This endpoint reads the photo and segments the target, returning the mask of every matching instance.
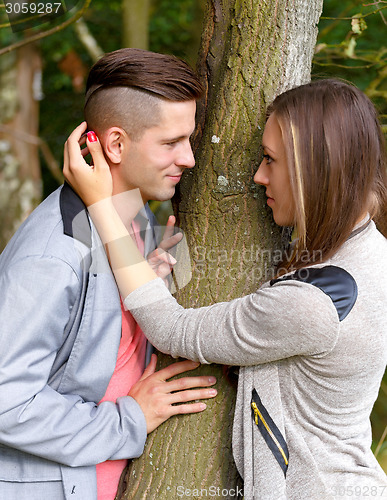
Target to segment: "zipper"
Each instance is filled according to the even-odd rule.
[[[255,417],[255,422],[258,427],[258,417],[262,422],[270,436],[274,442],[282,456],[287,467],[288,465],[288,460],[286,455],[283,449],[277,439],[268,425],[265,419],[264,419],[255,402],[252,402],[251,405],[253,409]]]
[[[264,440],[273,454],[274,457],[282,469],[286,478],[286,474],[289,462],[289,454],[286,442],[281,432],[272,419],[267,411],[258,395],[257,391],[253,389],[251,407],[254,421],[258,428]]]

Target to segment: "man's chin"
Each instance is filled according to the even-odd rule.
[[[169,201],[173,197],[175,193],[175,188],[171,189],[161,192],[154,193],[153,197],[149,198],[151,200],[162,202]]]

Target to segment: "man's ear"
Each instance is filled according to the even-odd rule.
[[[102,143],[105,154],[112,164],[120,164],[122,159],[122,154],[124,150],[128,145],[129,141],[129,138],[127,134],[122,128],[118,127],[112,127],[103,132]]]

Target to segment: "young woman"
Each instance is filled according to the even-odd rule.
[[[371,434],[369,416],[378,393],[387,358],[387,280],[383,279],[387,264],[387,240],[377,229],[372,219],[387,206],[386,158],[384,140],[373,104],[358,89],[340,81],[322,80],[293,89],[277,97],[268,110],[268,119],[263,138],[264,158],[253,180],[266,188],[267,202],[278,225],[296,227],[298,238],[292,245],[291,254],[279,265],[277,278],[250,295],[228,302],[197,309],[185,309],[178,305],[165,286],[138,253],[112,204],[110,175],[98,142],[86,142],[95,163],[91,169],[82,158],[78,143],[86,125],[73,132],[65,147],[65,176],[84,200],[106,246],[113,271],[125,303],[152,343],[160,351],[194,360],[240,366],[237,402],[234,422],[233,449],[236,464],[244,479],[244,499],[281,500],[322,500],[358,497],[387,498],[387,479],[370,450]]]

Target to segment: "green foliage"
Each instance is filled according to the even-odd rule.
[[[110,52],[121,48],[122,33],[121,18],[121,0],[109,0],[109,2],[102,0],[93,0],[90,7],[86,13],[84,19],[88,26],[92,34],[102,48],[104,52]]]
[[[364,2],[357,0],[344,0],[340,2],[333,0],[325,0],[323,13],[319,25],[319,34],[313,66],[313,75],[318,76],[333,76],[342,78],[354,83],[371,97],[382,114],[387,115],[387,25],[385,14],[387,15],[387,1]],[[387,123],[387,116],[384,117],[384,122]]]
[[[160,0],[154,4],[151,14],[149,30],[150,36],[150,50],[165,53],[171,53],[179,57],[187,58],[187,50],[194,41],[195,44],[194,35],[192,32],[192,26],[196,26],[198,13],[197,4],[199,2],[175,0]]]

